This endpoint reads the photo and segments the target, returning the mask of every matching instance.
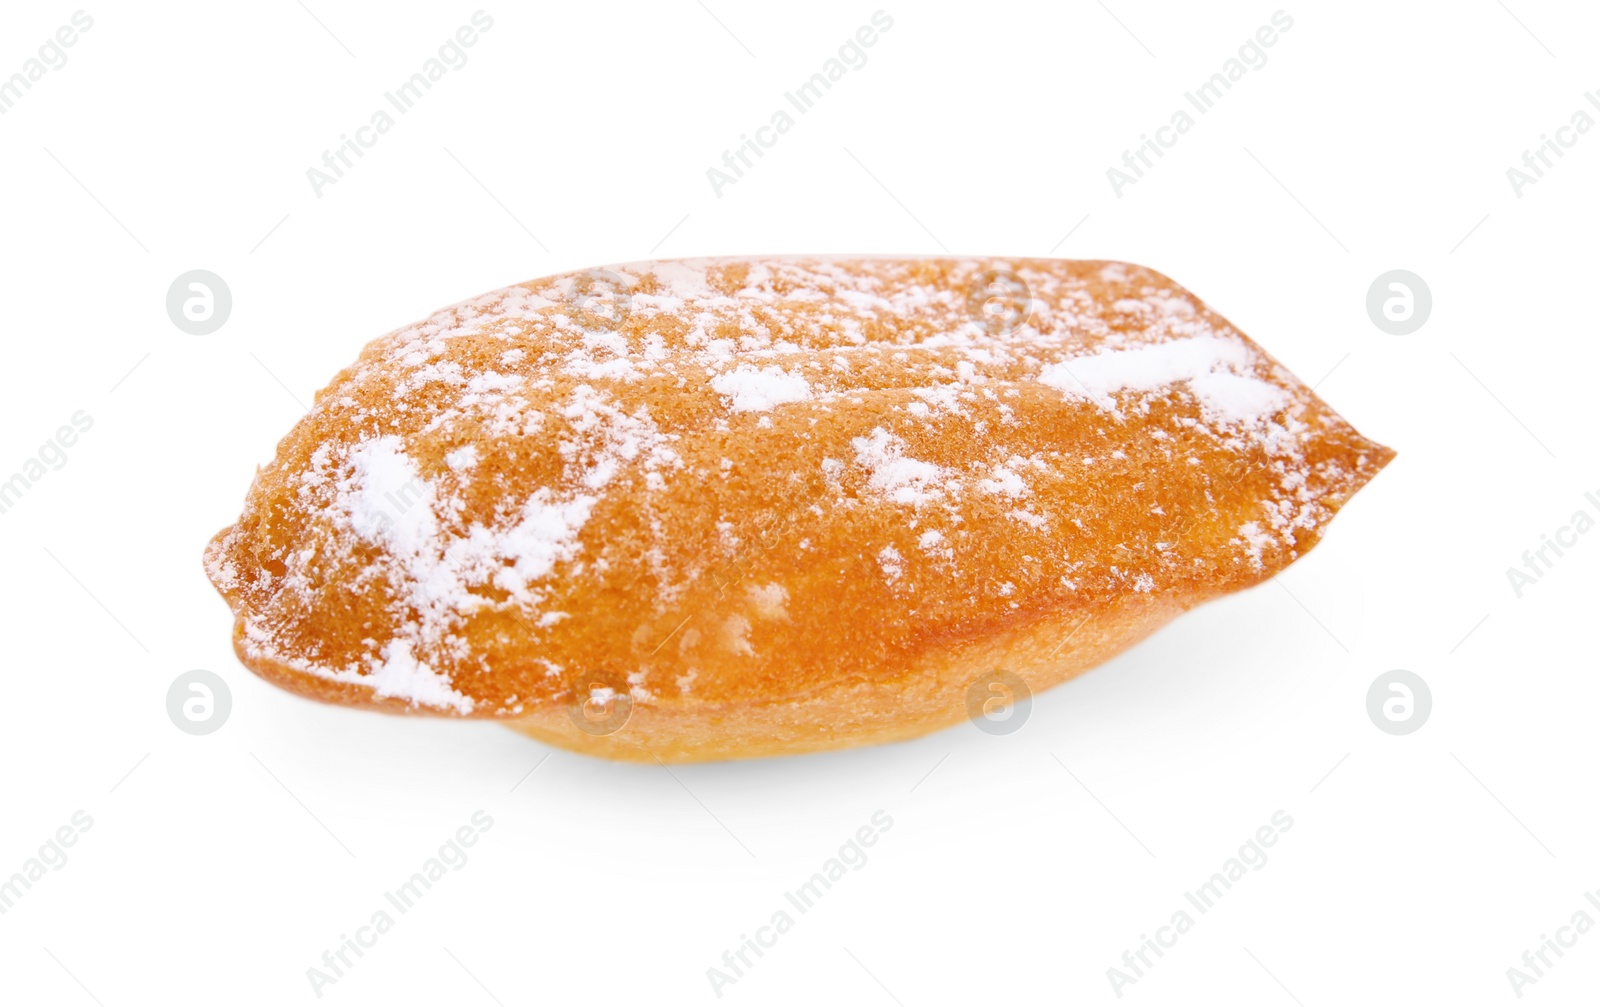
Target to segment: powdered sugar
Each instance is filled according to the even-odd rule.
[[[581,549],[578,536],[598,498],[590,495],[580,495],[568,500],[556,501],[549,490],[543,489],[525,503],[519,523],[495,535],[477,525],[461,544],[452,544],[453,558],[465,568],[483,569],[495,565],[493,584],[519,598],[530,598],[529,585],[548,577],[558,562],[572,560]]]
[[[877,556],[877,560],[887,582],[892,584],[903,576],[905,567],[904,557],[893,545],[883,547]]]
[[[868,436],[851,439],[857,463],[870,470],[868,485],[894,503],[919,506],[941,496],[941,483],[949,474],[938,465],[906,456],[906,441],[878,426]]]
[[[516,603],[534,608],[542,596],[535,586],[550,575],[558,563],[572,560],[582,548],[577,538],[598,498],[583,493],[561,500],[545,488],[525,502],[515,522],[499,528],[477,523],[459,531],[443,529],[439,486],[423,477],[396,435],[384,435],[358,443],[348,453],[348,475],[339,481],[334,510],[359,538],[385,548],[379,568],[416,618],[402,623],[363,672],[313,667],[305,669],[333,680],[368,684],[378,696],[470,712],[472,701],[451,689],[451,679],[415,656],[419,648],[431,648],[472,612],[494,603],[479,591],[488,584],[508,593]]]
[[[1003,466],[995,466],[991,477],[979,481],[979,488],[990,493],[1001,494],[1015,498],[1024,496],[1028,493],[1026,485],[1018,474]]]
[[[415,464],[403,452],[401,439],[391,434],[359,444],[350,454],[351,475],[345,502],[351,526],[357,534],[369,542],[386,546],[397,556],[417,556],[438,533],[432,486],[423,481]]]
[[[1264,532],[1258,522],[1250,521],[1239,526],[1239,539],[1234,540],[1244,546],[1248,558],[1253,569],[1260,570],[1264,568],[1263,555],[1264,551],[1272,542],[1272,537]]]
[[[710,382],[715,390],[729,398],[732,411],[767,411],[781,404],[808,401],[811,397],[811,388],[802,376],[788,373],[779,367],[769,366],[758,369],[744,364],[733,371],[719,375]]]
[[[381,656],[361,682],[371,686],[378,697],[405,699],[414,704],[453,709],[462,714],[471,713],[474,701],[453,689],[448,675],[436,672],[425,663],[417,660],[413,653],[411,641],[397,637],[384,646]]]
[[[1087,398],[1108,411],[1121,415],[1113,394],[1126,391],[1149,393],[1185,381],[1210,421],[1227,424],[1251,423],[1268,417],[1288,404],[1288,394],[1281,388],[1253,374],[1258,355],[1242,341],[1205,335],[1103,351],[1050,364],[1040,371],[1038,381],[1071,397]]]

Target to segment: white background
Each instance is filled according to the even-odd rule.
[[[1518,599],[1505,574],[1597,494],[1594,282],[1600,130],[1587,134],[1519,199],[1505,173],[1599,89],[1596,11],[1548,0],[1290,5],[1294,28],[1142,180],[1116,197],[1105,172],[1271,18],[1272,3],[890,5],[893,28],[740,182],[715,197],[705,172],[870,19],[876,4],[733,1],[492,5],[493,29],[340,181],[317,198],[305,174],[467,20],[476,5],[276,0],[248,5],[128,3],[88,9],[94,27],[0,119],[4,377],[0,400],[0,479],[12,474],[78,409],[94,426],[0,521],[5,663],[1,717],[0,877],[10,875],[80,808],[94,825],[0,921],[0,1001],[22,1004],[316,1003],[307,972],[480,808],[494,818],[465,867],[444,879],[321,998],[343,1004],[718,1003],[706,974],[879,809],[894,819],[870,855],[720,997],[731,1004],[1117,1003],[1107,972],[1281,808],[1293,829],[1121,999],[1146,1004],[1513,1003],[1507,969],[1580,910],[1600,883],[1594,615],[1600,534],[1589,533]],[[1399,458],[1334,521],[1322,545],[1271,583],[1192,612],[1121,658],[1036,700],[1023,730],[997,739],[966,725],[907,744],[797,758],[662,770],[553,753],[498,726],[391,718],[314,705],[267,686],[239,667],[199,555],[314,392],[373,337],[468,296],[533,276],[642,258],[790,252],[931,254],[1123,258],[1159,269],[1197,292]],[[204,738],[180,733],[164,711],[168,684],[194,667],[221,673],[234,695],[227,727]],[[1392,668],[1415,670],[1433,689],[1432,719],[1408,737],[1380,733],[1364,710],[1368,685]],[[1433,315],[1415,335],[1387,336],[1365,314],[1367,286],[1391,268],[1412,269],[1432,288]],[[175,276],[212,269],[232,287],[233,316],[211,336],[180,333],[163,304]],[[0,76],[18,71],[76,8],[33,1],[0,12]],[[1588,933],[1522,995],[1528,1003],[1574,1004],[1600,984],[1600,933]]]

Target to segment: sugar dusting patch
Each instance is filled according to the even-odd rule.
[[[415,704],[453,709],[462,714],[471,713],[474,701],[451,688],[449,676],[434,671],[427,663],[418,661],[413,654],[411,640],[396,638],[387,643],[365,679],[378,697],[403,699]]]
[[[995,466],[991,477],[981,480],[978,485],[980,489],[993,494],[1001,494],[1015,498],[1027,495],[1028,491],[1026,485],[1018,474],[1002,466]]]
[[[752,626],[749,620],[742,615],[736,614],[727,617],[721,624],[721,642],[724,649],[731,653],[742,656],[754,656],[755,650],[747,638]]]
[[[1251,521],[1241,525],[1239,529],[1239,537],[1233,540],[1234,543],[1242,545],[1254,570],[1259,571],[1264,570],[1263,551],[1272,544],[1272,537],[1265,532],[1257,522]]]
[[[892,584],[902,578],[905,568],[904,557],[893,545],[883,547],[876,557],[887,583]]]
[[[938,465],[906,456],[906,441],[878,426],[866,437],[855,437],[852,441],[857,463],[870,471],[868,485],[894,503],[914,505],[927,503],[941,496],[941,484],[949,474]]]
[[[454,689],[451,677],[418,654],[452,650],[454,633],[474,611],[497,604],[481,591],[489,584],[511,596],[503,605],[515,605],[534,614],[540,627],[556,625],[565,613],[536,613],[545,593],[539,588],[561,562],[573,560],[582,549],[578,537],[599,497],[585,493],[559,495],[547,487],[537,490],[508,523],[493,527],[480,522],[459,530],[444,527],[439,486],[423,477],[398,435],[383,435],[358,443],[348,452],[348,474],[338,481],[331,514],[359,540],[380,547],[382,554],[372,569],[386,578],[401,604],[392,636],[367,661],[365,668],[329,669],[304,661],[297,668],[336,681],[366,685],[378,696],[470,714],[474,701]],[[456,452],[454,468],[466,467],[477,458]],[[258,651],[270,654],[270,639],[256,633]]]
[[[770,582],[764,585],[750,585],[747,591],[753,610],[758,617],[771,621],[788,621],[789,617],[786,607],[790,594],[782,584],[775,582]]]
[[[1180,382],[1187,382],[1209,422],[1232,424],[1252,423],[1271,416],[1289,403],[1289,394],[1283,389],[1254,375],[1256,353],[1243,342],[1211,335],[1201,335],[1121,349],[1107,350],[1047,365],[1039,372],[1038,381],[1072,398],[1086,398],[1105,410],[1120,414],[1112,394],[1125,391],[1153,393]]]
[[[777,366],[769,366],[758,369],[748,365],[742,365],[734,370],[717,376],[711,382],[713,389],[730,399],[730,407],[734,412],[755,411],[767,411],[779,405],[811,400],[811,387],[801,375],[789,373]]]
[[[542,488],[524,505],[520,522],[496,535],[479,525],[473,527],[474,534],[450,546],[449,557],[463,569],[480,569],[498,565],[492,583],[516,597],[531,599],[529,585],[547,577],[559,562],[573,559],[581,549],[577,536],[587,521],[598,498],[590,495],[581,495],[569,500],[557,501],[548,489]]]
[[[423,480],[415,463],[404,453],[401,438],[386,434],[360,444],[349,454],[353,475],[350,489],[343,498],[352,528],[362,539],[385,546],[398,555],[416,555],[438,534],[433,486]]]

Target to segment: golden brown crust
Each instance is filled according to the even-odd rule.
[[[1048,260],[760,260],[645,263],[533,281],[470,301],[374,342],[330,385],[256,478],[240,521],[211,542],[207,570],[236,613],[235,650],[258,675],[312,698],[410,712],[498,718],[549,742],[613,757],[682,760],[786,753],[913,736],[960,719],[972,678],[1002,667],[1041,689],[1097,664],[1195,603],[1261,581],[1313,546],[1333,513],[1393,455],[1362,437],[1271,358],[1173,281],[1136,265]],[[625,726],[580,730],[571,714],[596,686],[595,705],[631,708]],[[980,309],[994,291],[1024,311],[997,317]]]

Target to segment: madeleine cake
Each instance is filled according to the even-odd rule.
[[[548,743],[612,758],[673,762],[794,753],[913,737],[962,720],[973,683],[1005,671],[1037,692],[1101,663],[1201,601],[1263,581],[1312,548],[1335,513],[1394,453],[1366,439],[1260,348],[1171,279],[1129,263],[1032,259],[732,258],[631,264],[538,279],[477,297],[375,341],[327,386],[253,481],[240,519],[209,543],[206,570],[233,610],[235,651],[254,673],[306,697],[394,712],[495,719]]]

